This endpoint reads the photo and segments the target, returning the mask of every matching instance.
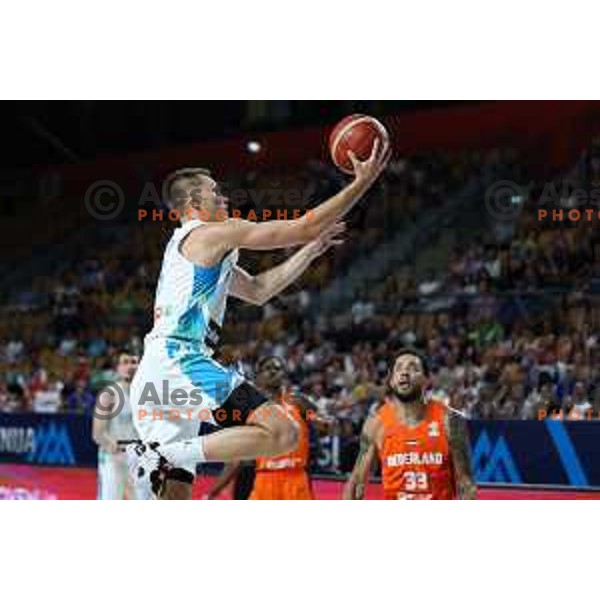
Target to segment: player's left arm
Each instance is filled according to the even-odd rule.
[[[342,498],[349,500],[359,500],[363,499],[373,464],[377,459],[377,449],[375,437],[381,429],[381,422],[376,416],[372,416],[365,421],[360,437],[360,446],[358,456],[352,471],[343,489]]]
[[[273,268],[254,276],[239,267],[235,267],[230,291],[231,295],[255,305],[263,305],[286,288],[294,281],[301,276],[312,262],[326,251],[329,247],[339,245],[344,242],[337,237],[345,230],[345,223],[336,223],[315,240],[304,246],[287,260],[279,265]]]
[[[460,499],[468,500],[472,500],[476,499],[476,485],[473,477],[466,418],[459,412],[453,409],[448,409],[446,419],[446,425],[448,433],[452,461]]]

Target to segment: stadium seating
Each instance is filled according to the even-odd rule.
[[[527,183],[528,196],[518,214],[509,223],[492,219],[482,200],[490,184],[499,179],[531,182],[513,153],[504,149],[490,154],[424,155],[393,163],[380,187],[351,215],[348,242],[337,252],[330,252],[278,299],[259,309],[233,301],[224,331],[222,352],[226,360],[239,360],[250,375],[256,358],[272,352],[286,359],[292,381],[314,397],[321,409],[335,418],[343,435],[355,436],[374,399],[369,384],[383,382],[394,349],[413,343],[426,348],[433,365],[432,389],[470,416],[482,418],[535,418],[539,407],[590,406],[600,410],[598,343],[600,320],[600,237],[595,224],[537,221],[536,212],[541,192],[540,184]],[[152,297],[163,246],[174,224],[124,218],[108,227],[91,227],[79,218],[61,220],[59,230],[46,232],[49,240],[64,239],[44,256],[30,257],[21,277],[5,279],[0,334],[0,410],[88,410],[89,402],[79,408],[66,400],[76,389],[93,390],[94,384],[110,375],[112,356],[125,344],[141,349],[143,337],[150,326]],[[245,189],[306,189],[307,208],[343,184],[335,170],[314,162],[298,172],[257,172],[243,178],[232,176],[232,186]],[[567,175],[570,185],[590,186],[599,171],[590,148]],[[270,267],[290,252],[245,256],[243,265],[254,271]],[[26,273],[38,274],[25,285]]]

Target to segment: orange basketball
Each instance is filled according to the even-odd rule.
[[[344,118],[335,126],[329,137],[329,147],[333,163],[344,172],[349,174],[353,174],[353,166],[348,154],[349,150],[353,152],[360,161],[365,160],[370,156],[375,140],[379,139],[379,149],[389,140],[387,129],[376,119],[367,115],[355,114]]]

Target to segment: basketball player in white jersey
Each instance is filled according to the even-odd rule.
[[[257,391],[236,369],[221,365],[213,357],[225,312],[227,296],[231,295],[256,305],[262,305],[278,294],[303,273],[314,259],[335,243],[344,226],[340,221],[374,183],[390,159],[390,146],[381,147],[376,141],[370,158],[360,163],[353,154],[354,180],[338,193],[314,209],[311,214],[294,220],[270,220],[257,223],[227,217],[227,200],[218,193],[216,183],[206,170],[192,168],[177,170],[163,183],[163,195],[169,208],[180,212],[183,221],[166,247],[155,299],[155,324],[145,341],[144,354],[132,386],[131,400],[134,422],[142,442],[128,449],[130,455],[138,457],[137,476],[151,479],[156,496],[166,499],[190,499],[197,464],[204,462],[229,462],[279,454],[295,449],[298,437],[297,425],[290,419],[282,418],[279,406]],[[301,246],[286,262],[253,277],[236,265],[239,249],[268,250]],[[200,421],[206,418],[208,412],[223,429],[202,437],[197,436]]]
[[[117,376],[114,383],[119,389],[122,399],[118,399],[110,387],[100,394],[97,399],[92,428],[93,438],[99,448],[98,455],[98,500],[151,499],[150,486],[142,480],[130,477],[130,472],[127,454],[123,451],[122,442],[134,440],[138,437],[132,421],[131,405],[129,399],[131,382],[139,363],[139,356],[123,352],[119,355],[116,368]]]

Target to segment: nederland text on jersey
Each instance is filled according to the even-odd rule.
[[[387,466],[392,467],[407,465],[442,465],[444,461],[444,454],[440,452],[426,452],[422,453],[414,452],[403,453],[393,454],[386,457],[386,462]]]

